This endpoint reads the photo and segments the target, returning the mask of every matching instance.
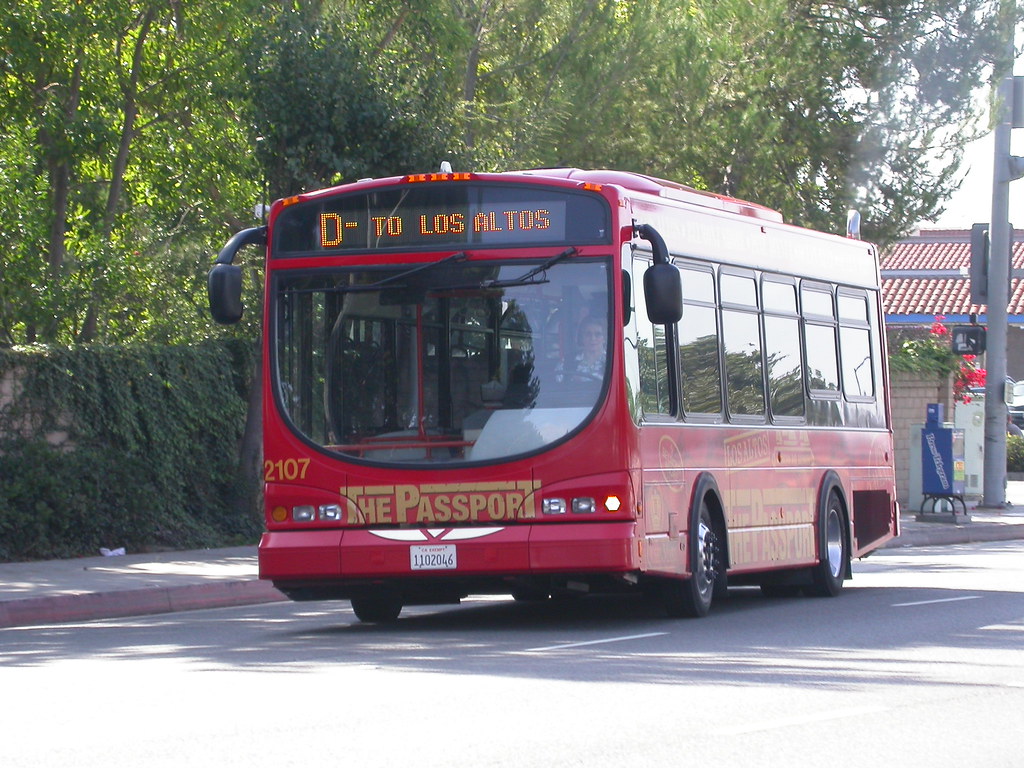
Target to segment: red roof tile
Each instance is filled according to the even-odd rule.
[[[890,246],[881,256],[883,304],[887,315],[968,315],[972,313],[986,314],[987,306],[973,304],[970,299],[970,281],[966,277],[970,262],[970,230],[925,230],[920,233]],[[1011,279],[1008,312],[1012,315],[1024,315],[1024,279]],[[1024,231],[1016,230],[1012,256],[1012,269],[1024,269]],[[952,278],[948,274],[931,278],[926,275],[904,276],[886,276],[886,272],[897,271],[925,272],[942,270],[962,272],[964,278]]]

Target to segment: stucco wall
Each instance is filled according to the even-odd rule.
[[[945,409],[945,421],[953,421],[952,376],[928,378],[916,373],[892,371],[890,375],[890,396],[892,409],[895,453],[894,457],[898,499],[903,506],[909,502],[911,427],[916,424],[923,424],[926,416],[926,403],[942,403]]]

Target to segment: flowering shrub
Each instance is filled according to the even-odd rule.
[[[937,316],[931,327],[928,338],[905,340],[889,359],[891,369],[897,370],[945,375],[954,374],[953,387],[953,401],[967,403],[972,400],[971,389],[985,386],[986,370],[979,367],[977,359],[974,355],[957,355],[952,352],[950,333],[944,322],[944,316]]]
[[[1013,435],[1007,435],[1006,442],[1007,464],[1007,472],[1013,472],[1020,473],[1024,472],[1024,437]]]

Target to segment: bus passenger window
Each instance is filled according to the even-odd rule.
[[[770,410],[773,417],[803,418],[805,414],[801,336],[797,310],[796,287],[792,280],[779,276],[764,275],[762,282],[762,295],[764,311],[765,355]]]
[[[710,269],[684,264],[682,272],[684,315],[679,327],[679,355],[682,385],[682,409],[687,416],[700,415],[720,415],[723,409],[719,342],[720,338],[715,291],[715,275]]]
[[[854,328],[841,326],[840,330],[842,365],[842,377],[843,389],[847,397],[870,398],[874,396],[874,388],[869,333],[867,329]]]
[[[835,330],[833,326],[807,323],[805,329],[809,386],[810,390],[839,392],[839,384],[836,347]]]
[[[729,413],[734,416],[746,416],[763,415],[765,411],[765,397],[762,370],[763,364],[759,328],[759,317],[755,313],[724,310],[722,314],[723,320],[723,343],[725,351],[726,397]]]
[[[682,403],[685,414],[720,414],[722,409],[718,333],[716,318],[717,313],[713,307],[685,304],[684,309],[684,318],[679,327],[679,355],[682,374]]]
[[[805,346],[807,358],[808,389],[819,393],[826,392],[839,394],[838,352],[836,338],[835,311],[831,286],[803,282],[800,290],[802,314],[805,318],[813,317],[816,322],[805,321]]]
[[[800,417],[804,416],[804,395],[800,345],[799,321],[795,318],[769,316],[764,317],[769,399],[773,416],[783,416]]]
[[[672,378],[669,374],[668,350],[666,341],[665,326],[652,324],[644,310],[635,313],[638,334],[637,345],[640,374],[640,404],[645,414],[671,414],[671,404],[669,388],[672,384]],[[650,262],[638,258],[633,265],[633,286],[643,286],[643,275]]]

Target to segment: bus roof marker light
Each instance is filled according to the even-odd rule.
[[[411,174],[404,177],[403,181],[407,183],[415,183],[445,181],[468,181],[472,179],[472,173],[461,172],[459,173],[439,173]]]
[[[856,209],[850,209],[847,213],[847,238],[861,240],[861,214]]]

